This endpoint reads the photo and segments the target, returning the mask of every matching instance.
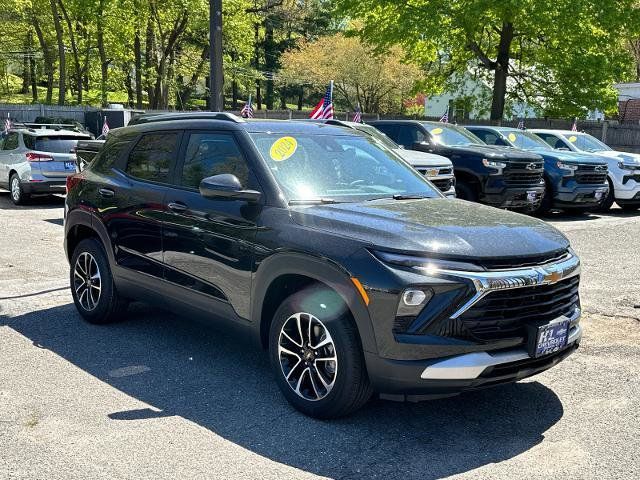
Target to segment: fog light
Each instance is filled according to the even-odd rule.
[[[415,289],[409,289],[404,292],[402,298],[405,305],[410,306],[418,306],[422,304],[426,298],[426,295],[424,291]]]

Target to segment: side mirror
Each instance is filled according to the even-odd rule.
[[[237,177],[232,174],[221,174],[204,178],[199,185],[200,194],[205,198],[216,199],[222,199],[243,200],[249,202],[257,202],[261,196],[260,192],[253,190],[245,190]]]
[[[411,148],[413,150],[421,151],[425,152],[429,152],[433,151],[433,148],[431,144],[425,141],[417,141],[412,143]]]

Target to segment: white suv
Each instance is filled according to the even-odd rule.
[[[13,128],[0,137],[0,188],[10,189],[11,199],[15,204],[21,204],[27,201],[32,194],[46,194],[65,193],[66,177],[76,172],[76,160],[75,147],[78,140],[91,138],[88,134],[70,130],[47,128],[25,128]]]
[[[614,150],[596,138],[586,133],[566,130],[531,129],[527,130],[537,135],[555,149],[591,154],[607,160],[608,167],[609,194],[602,204],[600,210],[605,211],[611,207],[614,201],[624,210],[635,210],[640,208],[640,155]]]

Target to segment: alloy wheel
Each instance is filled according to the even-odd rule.
[[[326,326],[316,317],[308,313],[299,312],[292,315],[285,321],[280,331],[278,343],[278,354],[282,372],[291,389],[299,396],[310,401],[317,401],[326,397],[334,386],[337,377],[338,361],[334,342]]]
[[[78,257],[75,263],[74,270],[74,287],[77,299],[82,308],[87,311],[91,311],[95,309],[100,299],[101,291],[101,278],[98,265],[94,257],[89,252],[82,252]]]
[[[15,175],[11,184],[11,194],[14,201],[18,201],[20,198],[20,185],[19,180]]]

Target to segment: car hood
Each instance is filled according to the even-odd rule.
[[[432,167],[439,166],[446,166],[451,167],[452,165],[451,161],[446,157],[439,155],[423,152],[412,150],[400,149],[396,149],[393,151],[410,164],[414,166],[428,166]]]
[[[437,153],[446,153],[448,155],[452,154],[475,155],[491,159],[519,161],[540,161],[540,156],[535,153],[513,148],[488,145],[481,145],[458,146],[439,146],[441,150]]]
[[[640,164],[640,154],[637,154],[628,152],[607,150],[603,151],[594,152],[595,155],[602,156],[615,159],[619,161],[619,160],[623,160],[627,163],[636,163]]]
[[[539,255],[558,251],[569,247],[568,240],[555,228],[540,220],[523,215],[461,200],[443,199],[396,200],[383,199],[359,203],[345,203],[299,207],[291,209],[293,221],[304,226],[360,240],[375,248],[387,250],[468,259],[497,258]]]
[[[584,153],[559,150],[536,150],[535,152],[542,156],[546,160],[557,161],[561,161],[599,165],[607,165],[607,160],[595,155]]]

